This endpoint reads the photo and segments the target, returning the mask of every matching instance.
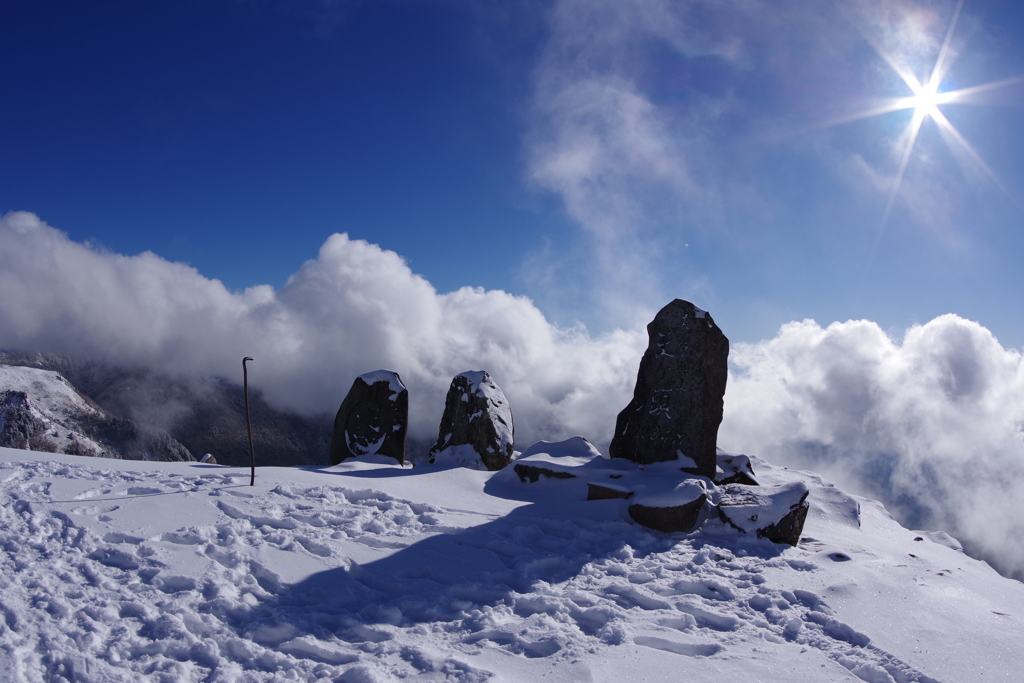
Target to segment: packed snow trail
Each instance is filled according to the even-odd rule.
[[[199,465],[107,462],[3,450],[0,471],[0,666],[14,681],[202,681],[339,680],[343,681],[658,680],[684,675],[691,680],[900,681],[1012,680],[1024,659],[1018,651],[1024,588],[944,545],[902,529],[876,503],[855,500],[811,475],[756,465],[763,484],[800,479],[811,487],[811,511],[800,548],[783,547],[712,522],[692,535],[654,533],[629,521],[619,501],[585,501],[564,480],[522,484],[511,474],[351,463],[324,470],[262,469],[253,488],[242,470]]]

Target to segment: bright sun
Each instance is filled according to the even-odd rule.
[[[833,123],[843,123],[902,110],[913,110],[913,115],[902,137],[903,153],[880,225],[875,247],[887,222],[922,125],[927,118],[933,121],[949,146],[972,160],[1014,204],[1019,204],[993,171],[956,129],[941,111],[940,106],[948,103],[969,101],[972,96],[982,92],[1024,81],[1024,77],[1018,77],[976,86],[940,93],[940,87],[952,63],[950,43],[965,0],[960,0],[957,4],[930,76],[923,83],[902,63],[876,46],[878,53],[901,78],[913,95],[893,99],[883,106],[844,118]]]
[[[912,96],[905,99],[905,105],[909,108],[914,108],[916,116],[923,117],[930,114],[933,115],[937,111],[937,105],[954,100],[953,93],[940,93],[926,89],[922,89],[921,91]]]

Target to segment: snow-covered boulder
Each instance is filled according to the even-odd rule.
[[[579,474],[591,474],[595,463],[600,467],[607,462],[601,454],[585,437],[575,436],[560,442],[538,441],[527,448],[519,455],[513,468],[520,481],[537,482],[541,476],[565,479],[575,478]]]
[[[664,488],[658,487],[642,490],[636,494],[628,508],[628,514],[633,520],[642,525],[663,532],[690,532],[697,524],[701,510],[707,500],[708,494],[707,487],[702,479],[685,479],[672,486]]]
[[[777,543],[785,543],[796,546],[800,538],[809,507],[807,502],[808,488],[801,480],[771,487],[755,487],[737,484],[727,485],[721,488],[721,496],[718,503],[718,512],[722,520],[741,531],[763,537]]]
[[[633,398],[626,408],[618,415],[615,433],[608,452],[612,458],[624,458],[644,464],[675,460],[684,455],[695,462],[694,473],[713,479],[715,475],[717,432],[723,416],[723,401],[727,377],[728,340],[709,315],[689,302],[677,299],[662,308],[648,327],[649,345],[641,361]]]
[[[501,470],[511,462],[514,451],[514,427],[510,406],[502,391],[485,370],[460,373],[452,381],[446,398],[445,409],[440,423],[438,439],[430,452],[430,462],[453,462],[460,465],[493,471]]]
[[[749,457],[745,455],[728,453],[719,449],[717,456],[717,466],[714,481],[716,485],[737,484],[743,484],[757,487],[758,483],[754,477],[754,472]]]
[[[348,458],[370,455],[380,455],[393,458],[404,465],[408,420],[408,392],[397,373],[389,370],[378,370],[357,377],[339,409],[335,419],[330,451],[331,462],[335,465]]]

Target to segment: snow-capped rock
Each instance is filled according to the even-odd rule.
[[[718,513],[721,519],[735,528],[746,533],[753,533],[777,543],[785,543],[796,546],[799,541],[809,507],[807,502],[808,490],[806,485],[798,481],[769,487],[750,486],[741,484],[728,484],[722,487],[717,506]]]
[[[676,299],[660,310],[648,327],[649,345],[641,360],[632,401],[618,414],[614,436],[609,447],[611,458],[624,458],[644,464],[688,458],[696,464],[692,472],[712,479],[715,475],[717,433],[723,417],[724,397],[728,371],[729,341],[708,313],[685,301]]]
[[[631,518],[643,526],[664,532],[689,532],[696,526],[702,509],[707,500],[708,492],[706,484],[700,479],[687,479],[673,483],[670,487],[652,487],[643,489],[633,498],[633,502],[628,507],[628,513]]]
[[[508,401],[501,390],[486,371],[463,372],[454,378],[447,393],[444,412],[440,423],[438,440],[430,450],[429,459],[431,463],[451,462],[460,465],[497,471],[509,464],[514,454],[514,428],[512,414]]]
[[[337,412],[330,448],[330,459],[333,464],[337,464],[348,458],[379,455],[392,458],[404,464],[408,421],[408,392],[397,373],[389,370],[377,370],[357,377]]]

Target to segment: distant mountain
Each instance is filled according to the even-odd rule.
[[[112,414],[79,392],[57,372],[28,367],[0,365],[0,446],[41,451],[98,457],[136,460],[189,461],[194,460],[188,449],[161,429],[141,428],[131,420]]]
[[[123,368],[80,358],[53,354],[4,351],[0,353],[0,364],[59,373],[67,385],[82,396],[81,401],[115,420],[121,429],[134,429],[151,440],[162,434],[179,446],[187,457],[165,458],[134,447],[129,439],[112,439],[106,450],[94,448],[96,455],[129,459],[199,459],[206,453],[211,453],[219,464],[246,466],[250,462],[244,412],[243,388],[220,378],[198,379],[155,372],[144,368]],[[310,418],[275,410],[264,402],[259,392],[250,389],[250,407],[257,466],[326,465],[334,417],[326,415]],[[0,445],[50,451],[50,446],[42,441],[30,442],[27,436],[18,443],[5,441]],[[95,453],[64,450],[75,446],[66,441],[53,442],[53,449],[73,454],[91,455]],[[0,392],[22,390],[6,384],[0,375]],[[83,449],[91,442],[79,440]],[[6,400],[16,403],[22,399],[14,397]],[[34,428],[33,435],[43,434]]]

